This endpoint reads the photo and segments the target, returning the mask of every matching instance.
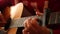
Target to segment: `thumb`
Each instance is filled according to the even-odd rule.
[[[36,15],[38,16],[42,16],[44,14],[38,11],[36,11]]]

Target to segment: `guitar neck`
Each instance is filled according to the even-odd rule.
[[[40,16],[29,16],[31,17],[26,17],[20,18],[16,20],[13,19],[11,22],[10,28],[19,27],[24,27],[24,21],[28,18],[34,18],[35,17],[39,19],[40,20],[42,20],[42,17]]]

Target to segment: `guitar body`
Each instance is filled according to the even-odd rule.
[[[14,18],[15,20],[21,18],[22,13],[23,9],[23,3],[19,3],[16,5],[11,7],[11,11],[10,15],[11,13],[11,17],[12,21]],[[9,28],[8,33],[9,34],[16,34],[18,28],[16,27],[14,28]]]

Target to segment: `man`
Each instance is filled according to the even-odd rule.
[[[25,23],[25,29],[23,30],[23,34],[50,34],[50,29],[46,28],[47,27],[43,27],[39,25],[37,25],[39,24],[35,22],[38,22],[36,20],[38,19],[34,18],[33,19],[31,18],[30,18],[26,20]],[[40,10],[37,10],[36,14],[39,15],[44,15],[38,11]],[[11,30],[9,34],[12,34],[12,32],[11,31],[13,31],[13,34],[15,34],[17,33],[14,33],[14,31],[17,32],[14,30],[13,29]],[[15,16],[18,16],[17,14],[18,14],[18,12]],[[19,19],[21,17],[17,18]],[[21,31],[19,29],[17,30]],[[21,34],[20,32],[18,33]],[[53,31],[54,33],[54,30]]]

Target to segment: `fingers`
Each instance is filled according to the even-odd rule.
[[[36,13],[37,16],[42,16],[43,14],[44,13],[40,13],[38,10]]]
[[[40,31],[41,28],[40,27],[38,23],[37,22],[37,18],[31,18],[27,19],[24,23],[24,25],[27,31],[28,29],[29,33],[37,32]]]
[[[27,29],[32,31],[33,30],[34,31],[35,30],[32,24],[32,18],[30,18],[26,20],[25,23],[25,28],[27,28]]]
[[[29,18],[24,21],[24,26],[25,28],[29,26],[27,23],[30,23],[31,19],[32,18]]]
[[[41,27],[37,21],[37,18],[33,18],[31,21],[32,26],[36,28],[37,30],[37,28],[42,29],[39,27]]]
[[[24,27],[28,27],[26,28],[31,27],[33,26],[34,27],[42,27],[38,24],[37,19],[38,18],[28,18],[28,19],[24,21]]]
[[[37,23],[36,19],[28,18],[28,19],[24,21],[24,27],[27,27],[28,28],[32,26],[33,23],[34,25],[36,21]]]
[[[24,27],[30,26],[27,24],[31,23],[29,24],[39,24],[35,22],[37,22],[37,18],[29,18],[25,20],[24,23]]]

